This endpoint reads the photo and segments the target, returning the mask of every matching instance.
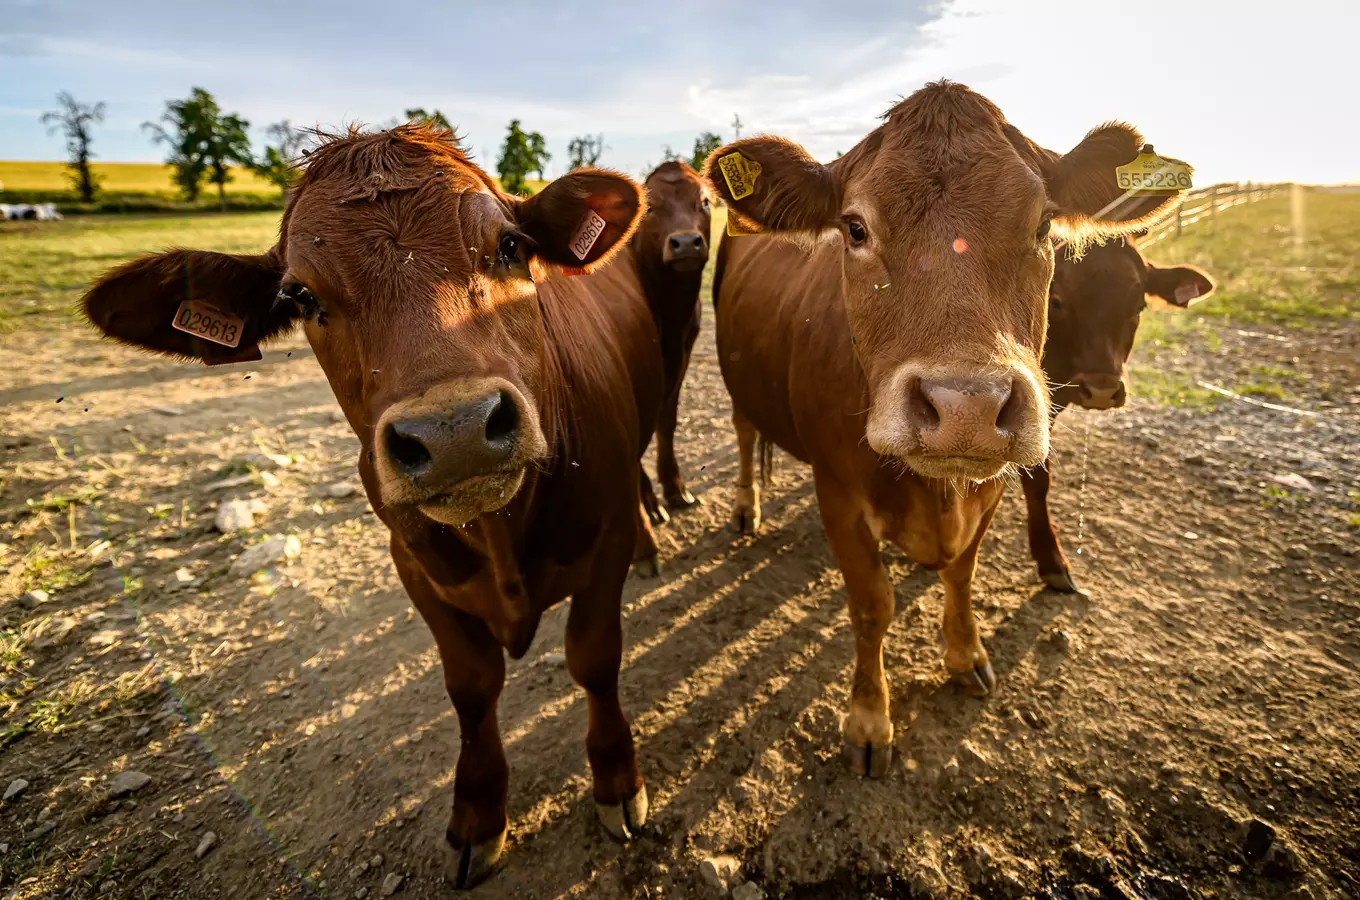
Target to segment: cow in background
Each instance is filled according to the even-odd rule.
[[[1147,261],[1139,252],[1131,235],[1094,246],[1079,257],[1067,246],[1056,252],[1054,276],[1049,289],[1049,324],[1042,364],[1052,390],[1053,416],[1073,405],[1097,411],[1122,407],[1126,402],[1128,377],[1125,369],[1149,294],[1182,309],[1212,293],[1215,283],[1203,272],[1190,266],[1159,267]],[[1051,462],[1045,461],[1042,465],[1023,470],[1021,476],[1027,507],[1030,552],[1046,585],[1061,592],[1077,591],[1047,505],[1051,480]]]

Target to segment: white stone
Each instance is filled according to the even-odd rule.
[[[254,523],[254,515],[251,505],[247,500],[233,499],[219,504],[214,523],[217,530],[223,533],[231,533],[253,527]]]
[[[133,770],[126,770],[115,775],[109,782],[109,796],[113,798],[119,798],[137,791],[147,786],[152,780],[149,775]]]
[[[23,793],[28,788],[30,783],[26,780],[22,778],[15,778],[7,787],[3,795],[3,800],[7,802]]]
[[[355,494],[357,489],[353,484],[346,482],[337,482],[326,486],[325,491],[327,496],[336,499],[341,499],[349,497]]]
[[[237,576],[248,576],[264,568],[281,561],[296,559],[301,554],[301,543],[295,535],[274,534],[270,536],[260,543],[247,548],[231,565],[230,574]]]
[[[199,842],[195,851],[196,858],[201,859],[215,847],[217,842],[217,835],[213,831],[208,831],[202,837]]]

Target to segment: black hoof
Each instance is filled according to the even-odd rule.
[[[639,577],[649,579],[658,578],[663,570],[658,556],[654,555],[646,558],[634,561],[632,565],[632,569]]]
[[[665,496],[665,504],[669,509],[678,511],[699,505],[702,502],[687,489],[680,493],[672,495]]]
[[[846,737],[844,744],[844,752],[852,770],[859,775],[874,778],[884,777],[888,772],[892,757],[892,743],[879,745],[870,743],[860,745]]]
[[[754,510],[735,510],[731,518],[731,526],[733,530],[741,534],[752,535],[756,534],[760,525],[760,514]]]
[[[1076,585],[1070,573],[1064,572],[1041,574],[1042,579],[1048,588],[1060,593],[1080,593],[1080,589]]]
[[[951,673],[953,682],[971,696],[978,697],[985,697],[994,692],[996,688],[996,678],[990,662],[986,662],[969,670]]]
[[[493,839],[474,845],[466,842],[456,846],[450,838],[445,845],[450,854],[446,867],[445,878],[456,890],[467,890],[477,886],[495,872],[504,850],[507,832],[503,831]]]
[[[658,505],[647,510],[648,517],[651,525],[655,527],[664,525],[670,521],[670,513],[663,507]]]
[[[649,801],[645,784],[633,797],[619,805],[596,804],[598,818],[608,833],[617,840],[626,842],[631,840],[639,834],[639,830],[648,821]]]

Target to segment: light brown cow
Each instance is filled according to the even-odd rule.
[[[489,874],[505,847],[508,773],[495,711],[505,676],[505,652],[518,659],[527,651],[543,610],[571,595],[565,640],[567,668],[589,697],[587,746],[599,816],[614,836],[627,839],[647,819],[647,795],[616,688],[621,658],[620,593],[639,542],[639,460],[660,406],[662,378],[655,327],[634,280],[608,268],[593,278],[560,278],[555,269],[600,266],[630,234],[645,205],[639,185],[620,175],[596,170],[573,171],[528,200],[507,195],[450,140],[449,133],[409,124],[387,132],[335,138],[313,152],[286,207],[277,246],[259,257],[178,250],[136,260],[105,275],[84,298],[89,319],[111,337],[159,352],[216,362],[248,355],[255,345],[301,324],[360,444],[359,470],[371,504],[390,531],[393,560],[407,591],[435,638],[462,734],[447,841],[454,852],[450,880],[468,888]],[[186,299],[215,307],[182,317],[177,311]],[[178,331],[171,323],[205,332],[217,342]]]
[[[723,240],[715,280],[718,351],[741,451],[734,524],[753,531],[761,516],[752,462],[758,441],[774,443],[813,467],[822,520],[845,578],[857,654],[851,700],[842,730],[853,769],[874,776],[886,773],[894,735],[881,647],[893,614],[893,588],[879,554],[880,541],[891,540],[920,564],[939,571],[945,587],[944,662],[961,686],[978,696],[995,689],[995,677],[972,614],[970,592],[979,545],[1003,492],[1004,471],[1041,464],[1048,451],[1049,396],[1040,365],[1053,254],[1049,228],[1072,237],[1130,229],[1168,203],[1170,198],[1125,198],[1116,187],[1115,169],[1136,157],[1143,139],[1128,125],[1102,125],[1066,156],[1038,147],[1008,123],[993,104],[959,84],[930,84],[890,109],[885,122],[841,158],[824,166],[783,138],[755,137],[731,143],[711,155],[707,177],[738,215],[795,241],[759,235]]]

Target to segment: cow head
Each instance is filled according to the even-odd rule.
[[[701,272],[708,258],[708,237],[710,233],[710,193],[702,177],[688,164],[682,161],[669,161],[658,166],[648,177],[645,183],[648,199],[647,211],[633,239],[638,258],[648,264],[657,262],[677,272],[696,273]]]
[[[359,465],[371,499],[389,525],[411,515],[458,526],[509,503],[531,468],[550,454],[559,400],[548,346],[555,324],[538,302],[536,286],[555,266],[591,267],[603,262],[630,233],[645,203],[639,186],[621,175],[595,170],[574,171],[528,199],[508,196],[443,131],[407,124],[381,133],[350,132],[313,150],[286,207],[277,246],[257,257],[180,249],[131,261],[100,278],[83,300],[87,317],[110,337],[162,353],[222,362],[239,352],[189,335],[170,325],[182,300],[201,300],[241,321],[241,346],[251,346],[301,324],[364,451]]]
[[[1208,295],[1215,287],[1210,277],[1190,266],[1157,267],[1144,259],[1131,240],[1121,238],[1093,247],[1079,258],[1065,247],[1058,251],[1049,298],[1049,330],[1042,363],[1053,391],[1053,403],[1058,406],[1076,405],[1091,409],[1122,408],[1127,396],[1125,368],[1149,293],[1182,308]]]
[[[1049,399],[1039,360],[1045,337],[1047,290],[1053,268],[1052,234],[1083,242],[1094,235],[1131,230],[1172,201],[1170,197],[1128,198],[1117,187],[1115,168],[1136,158],[1143,141],[1134,128],[1119,124],[1101,125],[1065,156],[1036,146],[1006,121],[993,104],[959,84],[930,84],[890,109],[881,125],[841,158],[823,166],[794,144],[776,137],[752,137],[727,145],[710,156],[707,176],[729,205],[766,231],[796,235],[809,242],[834,242],[841,250],[842,299],[870,394],[866,439],[876,451],[898,458],[923,476],[983,480],[1000,474],[1007,465],[1033,466],[1047,457]]]

